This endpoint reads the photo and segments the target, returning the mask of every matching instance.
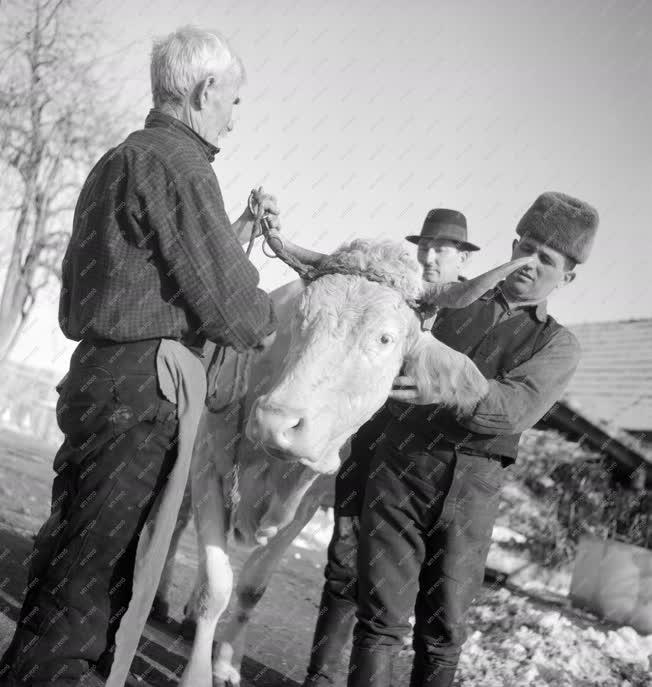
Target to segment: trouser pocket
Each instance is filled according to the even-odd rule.
[[[177,427],[177,406],[163,396],[159,389],[156,373],[135,373],[129,369],[126,373],[108,366],[87,365],[72,367],[65,380],[60,387],[60,394],[57,404],[57,423],[67,439],[54,460],[54,468],[57,473],[68,463],[80,465],[91,455],[141,422],[156,423],[157,430],[172,437]]]

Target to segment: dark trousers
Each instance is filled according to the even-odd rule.
[[[360,518],[370,463],[376,449],[382,441],[383,432],[391,416],[384,406],[373,418],[363,425],[352,439],[350,455],[340,468],[335,483],[334,528],[328,551],[327,564],[324,571],[325,579],[313,640],[305,687],[321,687],[335,684],[338,669],[345,665],[356,619],[357,599],[357,561]]]
[[[115,634],[121,617],[129,604],[137,540],[156,495],[161,489],[176,459],[177,407],[163,397],[158,388],[155,365],[158,339],[134,343],[97,345],[82,341],[72,356],[69,373],[62,383],[57,408],[58,423],[66,439],[55,457],[51,515],[37,535],[31,557],[27,589],[13,641],[1,661],[0,684],[66,686],[86,684],[91,672],[108,673]]]
[[[348,680],[349,687],[390,686],[391,661],[410,629],[407,618],[414,612],[413,645],[415,656],[410,683],[411,687],[448,687],[452,684],[462,645],[466,638],[465,614],[481,585],[504,472],[500,462],[484,456],[466,454],[456,450],[429,450],[414,437],[407,441],[394,422],[387,429],[389,439],[380,446],[371,463],[360,523],[358,567],[358,610]]]

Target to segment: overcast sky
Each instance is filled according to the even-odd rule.
[[[225,140],[214,164],[232,220],[239,216],[250,188],[260,184],[279,198],[284,231],[297,242],[327,252],[353,237],[401,238],[419,230],[427,210],[434,207],[456,208],[468,217],[470,239],[482,247],[466,271],[470,277],[508,258],[517,220],[542,190],[560,190],[590,201],[600,212],[601,224],[590,262],[577,268],[578,279],[550,299],[550,312],[564,323],[652,316],[649,293],[652,184],[652,95],[652,2],[521,2],[351,1],[198,2],[118,0],[95,11],[103,26],[97,37],[100,52],[115,53],[112,70],[121,83],[121,96],[138,124],[150,108],[148,59],[152,39],[188,22],[227,34],[249,72],[234,130]],[[56,289],[40,302],[13,359],[66,370],[73,344],[66,342],[56,326]],[[292,274],[258,252],[255,259],[266,289],[289,280]]]

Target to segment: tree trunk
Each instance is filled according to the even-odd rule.
[[[30,186],[28,183],[18,218],[10,260],[6,272],[2,294],[0,298],[0,360],[4,360],[15,342],[17,331],[23,320],[23,307],[29,295],[29,288],[26,282],[22,262],[22,255],[24,244],[24,240],[27,230],[29,211]]]
[[[52,275],[60,277],[59,266],[65,247],[60,235],[69,223],[65,214],[73,210],[72,196],[80,187],[79,174],[93,165],[102,151],[115,142],[118,131],[105,123],[116,119],[115,102],[105,98],[106,86],[93,67],[93,31],[78,27],[78,18],[68,2],[57,0],[32,0],[11,19],[12,31],[0,33],[0,53],[3,59],[0,74],[0,179],[3,195],[18,205],[9,225],[1,230],[13,235],[6,272],[0,280],[0,362],[6,358],[17,341],[40,289]],[[69,84],[64,93],[59,86],[61,82]],[[14,189],[16,179],[21,187]]]
[[[11,262],[5,278],[5,282],[0,303],[0,362],[5,360],[14,345],[26,318],[23,314],[23,307],[30,294],[20,270],[20,264],[14,266]]]
[[[0,363],[4,362],[8,357],[10,353],[13,349],[23,329],[27,319],[27,314],[20,313],[12,326],[10,323],[10,329],[6,330],[4,327],[4,320],[0,314],[0,318],[0,347]]]

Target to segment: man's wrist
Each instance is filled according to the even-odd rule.
[[[456,414],[456,419],[459,421],[464,421],[472,419],[477,413],[480,405],[484,399],[480,399],[469,409],[459,409]]]
[[[478,410],[479,407],[482,402],[483,399],[479,399],[472,409],[468,414],[469,418],[473,417],[477,414]]]
[[[245,244],[249,241],[251,233],[251,220],[247,221],[245,217],[245,212],[231,225],[232,230],[241,244]]]

